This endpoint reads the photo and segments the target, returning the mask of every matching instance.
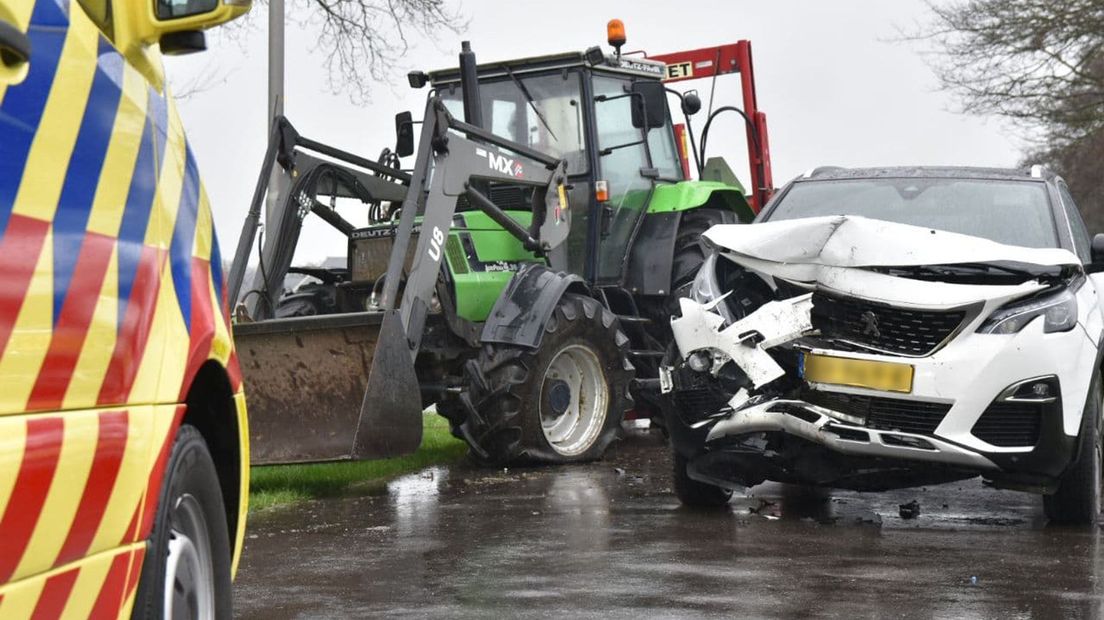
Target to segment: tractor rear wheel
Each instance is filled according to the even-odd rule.
[[[684,212],[675,239],[671,276],[671,286],[666,297],[640,302],[641,312],[654,323],[657,329],[655,333],[662,343],[668,346],[674,341],[670,328],[670,318],[679,312],[679,296],[688,293],[688,287],[695,279],[705,259],[705,255],[700,236],[714,225],[736,223],[733,212],[707,208],[697,208]],[[650,394],[638,393],[638,401],[642,404],[641,409],[651,421],[651,425],[666,435],[666,420],[661,410],[663,403]]]
[[[735,223],[735,217],[731,212],[705,208],[700,208],[684,212],[675,241],[672,268],[672,282],[669,309],[678,310],[676,294],[680,289],[694,280],[705,258],[705,253],[701,243],[701,235],[716,224]]]
[[[471,451],[476,460],[493,465],[512,463],[568,463],[596,460],[617,437],[624,412],[632,407],[628,387],[635,373],[628,357],[629,340],[621,331],[616,317],[593,298],[567,293],[560,301],[547,324],[539,350],[495,344],[485,344],[478,357],[466,365],[471,393],[467,395],[476,411],[466,421],[470,439],[479,446]]]

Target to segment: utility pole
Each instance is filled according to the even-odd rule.
[[[264,135],[270,136],[272,124],[276,118],[284,114],[285,54],[285,0],[269,0],[268,83],[268,107],[266,111],[267,124]],[[282,172],[278,167],[274,167],[269,184],[264,221],[266,230],[274,230],[276,223],[271,221],[274,207],[281,193],[286,189]]]

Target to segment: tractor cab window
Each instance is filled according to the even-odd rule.
[[[583,133],[580,76],[575,72],[558,72],[553,74],[533,75],[515,74],[516,81],[508,76],[480,81],[480,92],[484,125],[497,135],[567,161],[569,174],[575,175],[587,172]],[[457,118],[464,119],[460,84],[442,87],[441,95],[450,113]]]

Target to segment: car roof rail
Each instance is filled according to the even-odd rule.
[[[806,179],[814,177],[821,173],[826,172],[844,170],[844,167],[827,165],[829,166],[819,166],[811,169],[805,172],[801,177]]]

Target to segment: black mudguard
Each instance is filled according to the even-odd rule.
[[[581,276],[554,271],[542,265],[534,263],[523,266],[514,276],[495,304],[483,328],[480,340],[485,343],[513,345],[535,349],[539,348],[547,323],[562,296],[569,290],[590,295],[585,283]]]
[[[687,211],[678,212],[652,213],[645,215],[638,235],[629,254],[625,285],[628,290],[638,295],[670,295],[675,245],[682,219]],[[718,209],[727,218],[725,224],[734,224],[740,221],[737,213]]]

